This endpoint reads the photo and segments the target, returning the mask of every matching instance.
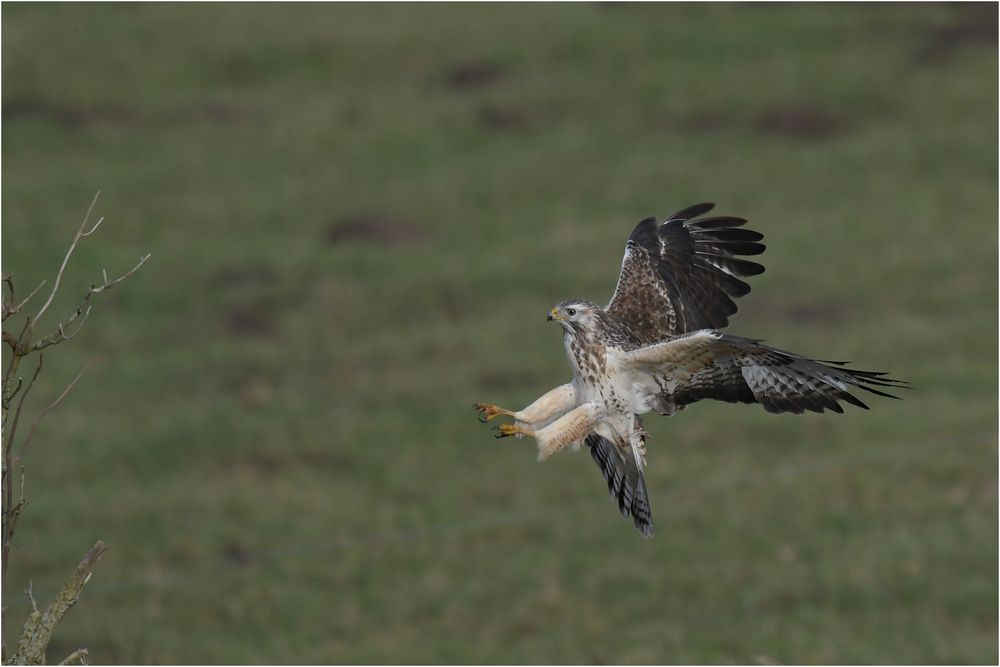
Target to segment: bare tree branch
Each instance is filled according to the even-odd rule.
[[[20,361],[26,353],[24,349],[24,342],[30,330],[31,320],[31,316],[26,317],[20,333],[15,340],[15,347],[7,367],[4,373],[4,378],[5,382],[9,382],[16,372],[19,365]],[[3,409],[6,411],[9,407],[9,397],[5,396],[3,403]],[[5,336],[13,337],[5,332]]]
[[[55,282],[48,298],[33,319],[37,323],[44,314],[52,302],[58,290],[61,279],[69,260],[79,241],[84,235],[84,230],[95,205],[100,195],[100,190],[95,195],[82,223],[67,251],[56,277]],[[96,230],[97,224],[86,234],[89,234]]]
[[[30,391],[42,367],[43,355],[39,353],[39,361],[31,380],[21,395],[7,439],[4,444],[2,477],[3,497],[4,506],[2,515],[3,519],[2,552],[2,575],[0,575],[0,584],[6,589],[6,576],[10,550],[17,519],[23,506],[23,499],[14,506],[13,499],[13,484],[10,478],[12,470],[11,454],[13,439],[25,399]],[[21,487],[23,494],[23,479]]]
[[[58,324],[56,332],[46,337],[35,342],[28,351],[42,350],[51,345],[57,344],[75,337],[82,327],[91,310],[92,306],[88,305],[82,310],[83,318],[79,324],[73,332],[69,334],[66,333],[66,329],[80,314],[82,309],[89,298],[90,293],[84,301],[78,308],[65,322]]]
[[[3,334],[3,342],[9,345],[11,348],[12,353],[17,351],[17,345],[18,341],[8,332],[4,331]]]
[[[23,378],[19,377],[17,379],[17,383],[13,390],[9,390],[6,384],[3,389],[5,393],[4,399],[8,400],[12,400],[17,394],[20,390],[22,386],[23,382]],[[5,429],[6,423],[7,412],[5,410],[3,417],[3,424]]]
[[[58,406],[66,397],[73,388],[92,365],[103,358],[99,355],[90,359],[56,399],[39,413],[34,420],[27,436],[21,446],[17,455],[12,462],[15,467],[22,458],[34,434],[38,424],[43,417]]]
[[[24,401],[31,389],[41,369],[43,361],[43,355],[40,354],[38,363],[34,373],[19,401],[15,413],[14,420],[8,434],[4,447],[5,460],[4,473],[8,472],[9,468],[7,464],[13,440],[17,427]]]
[[[64,340],[69,340],[75,337],[82,327],[92,308],[93,307],[88,305],[87,309],[83,312],[83,318],[72,333],[68,334],[64,331],[69,322],[65,324],[61,324],[57,327]]]
[[[34,636],[37,631],[41,621],[42,615],[36,605],[25,621],[22,632],[22,635],[19,641],[16,653],[8,659],[8,664],[27,664],[27,659],[19,656],[26,655],[30,647],[30,638]]]
[[[98,287],[92,287],[91,290],[94,294],[108,289],[124,280],[134,273],[151,257],[151,253],[147,253],[145,256],[141,257],[139,261],[134,267],[124,274],[117,278],[111,281],[108,281],[106,271],[102,269],[104,281],[102,285]]]
[[[73,574],[57,595],[55,600],[43,614],[39,614],[37,610],[33,611],[26,622],[16,652],[9,660],[13,664],[41,665],[45,663],[45,651],[58,624],[69,610],[77,603],[84,588],[90,579],[94,565],[103,555],[107,549],[103,541],[98,541],[79,564]],[[69,657],[76,657],[76,652]]]
[[[11,348],[11,358],[4,371],[0,395],[2,406],[3,452],[2,489],[2,579],[0,586],[6,590],[8,569],[16,523],[25,505],[24,494],[25,486],[23,465],[16,501],[13,474],[26,453],[41,420],[60,405],[100,356],[90,359],[53,402],[43,409],[35,418],[15,457],[13,448],[24,404],[42,368],[45,348],[72,339],[81,331],[91,311],[93,296],[113,287],[135,273],[151,256],[146,253],[130,270],[111,280],[105,268],[101,272],[102,282],[91,284],[77,307],[49,336],[34,341],[35,325],[47,312],[58,293],[68,264],[80,240],[95,233],[104,221],[103,217],[89,227],[89,221],[100,195],[97,191],[65,254],[48,296],[35,315],[26,313],[18,335],[3,330],[3,343]],[[100,540],[90,551],[44,614],[40,613],[33,596],[30,583],[26,592],[32,607],[15,654],[2,656],[8,664],[44,664],[46,651],[54,630],[65,614],[77,601],[92,572],[93,566],[107,549]],[[43,281],[23,299],[18,302],[12,275],[5,273],[0,278],[8,293],[0,305],[0,314],[5,324],[10,317],[23,311],[26,305],[48,282]],[[26,387],[18,373],[21,361],[34,352],[39,352],[37,365]],[[85,665],[89,650],[82,648],[71,653],[61,664],[77,662]],[[7,429],[13,406],[13,418]]]
[[[90,302],[93,295],[107,290],[121,282],[139,270],[152,254],[147,254],[140,258],[139,262],[128,271],[117,278],[109,281],[105,270],[103,274],[104,282],[91,286],[81,302],[66,321],[59,325],[56,332],[44,338],[40,339],[31,345],[30,351],[41,350],[52,345],[71,339],[82,328],[82,321],[74,333],[67,335],[64,330],[83,314],[85,319],[91,307]]]

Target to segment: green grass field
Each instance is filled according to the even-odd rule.
[[[20,592],[29,580],[44,604],[97,537],[111,546],[82,599],[57,632],[49,661],[88,645],[94,662],[267,663],[995,663],[997,659],[997,60],[996,5],[84,5],[3,5],[3,265],[24,293],[54,272],[95,191],[105,223],[76,254],[46,324],[51,329],[101,273],[125,270],[147,251],[153,258],[137,275],[99,300],[81,336],[51,353],[26,409],[34,416],[94,354],[105,358],[39,429],[26,464],[27,499],[4,601],[4,643],[15,637],[29,606]],[[569,377],[558,329],[544,320],[550,305],[572,295],[605,302],[613,290],[625,238],[636,221],[706,199],[766,234],[765,266],[730,330],[799,352],[887,371],[913,384],[902,403],[871,397],[871,412],[777,417],[755,407],[703,402],[672,418],[651,418],[648,481],[658,536],[649,542],[618,516],[586,451],[537,464],[532,443],[494,440],[470,407],[478,399],[518,407]]]

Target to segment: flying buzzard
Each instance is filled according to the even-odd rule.
[[[625,517],[632,517],[637,528],[647,537],[653,536],[652,518],[643,473],[646,434],[639,416],[651,411],[668,416],[701,399],[760,404],[769,412],[842,411],[839,400],[867,409],[848,389],[857,388],[882,396],[898,398],[882,390],[904,384],[879,372],[846,369],[843,362],[819,361],[763,345],[760,341],[719,332],[738,309],[732,300],[748,293],[751,287],[741,279],[764,272],[763,265],[741,258],[764,252],[761,233],[741,228],[747,220],[733,217],[700,217],[715,206],[705,202],[683,209],[660,224],[654,217],[640,221],[628,238],[618,284],[605,309],[585,299],[566,299],[552,308],[547,318],[562,325],[566,352],[573,371],[573,381],[549,391],[523,410],[513,411],[482,402],[475,405],[483,423],[501,415],[513,417],[515,423],[498,425],[496,437],[529,436],[536,438],[540,461],[570,445],[586,444],[606,479],[611,496]]]

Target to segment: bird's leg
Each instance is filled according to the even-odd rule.
[[[545,424],[568,411],[575,405],[576,394],[573,384],[569,383],[558,387],[546,393],[521,411],[511,411],[489,403],[474,403],[474,408],[480,413],[479,418],[481,422],[485,423],[501,415],[513,417],[518,424],[523,426]]]
[[[628,440],[629,444],[633,451],[638,453],[637,464],[640,469],[646,464],[646,451],[645,440],[648,434],[643,425],[640,415],[632,415],[632,425]]]
[[[519,424],[526,424],[534,426],[543,426],[566,413],[576,405],[576,391],[572,383],[568,383],[555,388],[544,394],[527,407],[513,415]]]
[[[524,409],[513,412],[491,403],[477,403],[473,406],[479,411],[479,422],[487,422],[501,415],[512,417],[520,424],[546,424],[564,414],[576,405],[576,390],[571,382],[560,386],[543,394],[533,403]]]
[[[522,423],[498,425],[496,437],[500,438],[512,436],[520,437],[525,435],[536,438],[539,452],[539,461],[544,460],[565,447],[581,441],[590,433],[598,422],[599,407],[593,403],[584,403],[541,429],[534,429]]]

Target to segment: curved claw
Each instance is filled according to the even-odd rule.
[[[482,423],[487,423],[496,417],[507,413],[507,411],[493,404],[483,403],[476,403],[472,405],[479,413],[478,420]]]
[[[520,437],[522,434],[521,430],[514,424],[502,424],[495,427],[493,430],[496,431],[494,437],[498,439],[513,436]]]

